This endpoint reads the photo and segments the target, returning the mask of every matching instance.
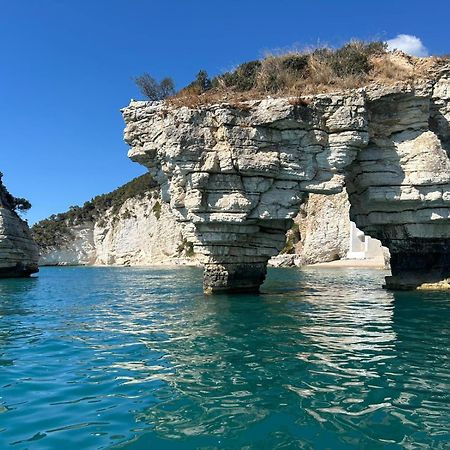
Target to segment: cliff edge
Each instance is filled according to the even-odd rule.
[[[0,176],[0,278],[13,277],[26,277],[34,273],[38,272],[38,248],[31,236],[30,231],[26,222],[20,218],[14,210],[14,197],[8,192],[3,184]]]
[[[98,196],[80,207],[74,207],[67,212],[54,215],[32,226],[32,232],[40,250],[40,265],[50,266],[55,265],[105,265],[138,266],[169,264],[195,264],[195,256],[183,235],[183,226],[175,220],[168,205],[160,200],[160,192],[149,173],[133,180],[110,193]]]

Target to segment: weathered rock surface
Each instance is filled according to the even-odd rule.
[[[199,264],[195,255],[190,250],[191,244],[183,235],[185,223],[177,221],[166,203],[161,202],[158,191],[151,189],[144,198],[138,197],[130,199],[116,212],[111,208],[106,211],[96,220],[90,220],[75,224],[68,224],[68,232],[63,239],[48,245],[41,245],[39,265],[135,265],[144,266],[166,264]],[[289,244],[291,254],[283,254],[271,259],[269,263],[275,266],[297,266],[325,262],[345,258],[348,250],[349,238],[349,204],[347,194],[343,193],[327,196],[312,193],[294,220],[293,231],[289,230],[286,248]]]
[[[34,273],[38,272],[38,249],[32,238],[27,223],[20,218],[13,210],[6,190],[0,180],[0,278],[9,277],[26,277]]]
[[[301,258],[300,264],[313,264],[323,262],[327,262],[345,258],[349,250],[350,223],[349,212],[350,205],[345,189],[342,193],[329,196],[317,194],[310,194],[308,201],[302,207],[302,215],[294,220],[299,225],[299,232],[301,239],[296,246],[296,252]]]
[[[207,292],[243,290],[257,290],[264,279],[268,259],[279,252],[285,243],[285,234],[309,193],[334,194],[347,187],[351,205],[351,216],[361,230],[378,239],[391,250],[392,277],[386,280],[389,287],[412,287],[450,277],[450,230],[449,223],[450,215],[449,104],[450,89],[449,70],[444,68],[432,79],[414,84],[400,83],[394,86],[374,86],[334,95],[319,95],[299,105],[285,98],[250,101],[240,108],[225,104],[203,106],[193,109],[154,102],[132,102],[122,111],[126,123],[125,140],[131,145],[130,158],[148,167],[161,185],[163,196],[178,220],[187,224],[186,229],[205,268],[204,287]]]
[[[288,232],[285,246],[280,255],[271,258],[267,264],[278,267],[299,266],[331,262],[339,260],[352,260],[354,265],[359,265],[355,260],[367,260],[361,264],[366,266],[371,263],[372,267],[389,268],[389,253],[386,248],[382,248],[380,242],[364,235],[361,231],[355,230],[355,226],[350,220],[349,212],[350,206],[346,190],[340,193],[331,195],[309,194],[308,200],[301,205],[299,214],[294,218],[294,223]],[[352,231],[357,232],[356,243],[352,241]]]
[[[191,254],[189,243],[183,236],[182,225],[175,220],[167,204],[161,202],[158,190],[152,190],[144,197],[129,198],[116,213],[110,208],[97,220],[84,221],[75,225],[70,225],[64,241],[41,249],[40,265],[121,265],[140,266],[166,264],[196,264],[195,255]]]
[[[350,231],[349,203],[347,194],[345,190],[341,193],[330,195],[310,194],[306,202],[301,205],[299,214],[294,218],[294,222],[291,228],[287,233],[286,243],[280,255],[273,257],[269,260],[269,265],[285,267],[296,266],[328,262],[346,258],[349,249]]]

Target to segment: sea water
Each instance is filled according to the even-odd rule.
[[[175,449],[214,448],[285,449],[291,448],[348,449],[448,448],[450,440],[450,334],[450,295],[446,293],[393,293],[381,289],[384,273],[376,270],[336,269],[272,269],[260,295],[230,295],[204,296],[201,289],[202,273],[197,268],[43,268],[35,279],[0,280],[0,449]]]

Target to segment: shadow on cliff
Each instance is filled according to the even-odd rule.
[[[428,123],[429,129],[435,133],[439,137],[442,147],[450,158],[450,124],[446,117],[440,112],[439,107],[434,100],[431,100],[430,109],[430,115]]]
[[[430,208],[419,207],[423,199],[407,198],[400,200],[402,190],[408,194],[408,187],[419,189],[424,183],[418,177],[415,185],[414,171],[420,170],[421,160],[425,161],[429,158],[432,166],[432,156],[428,156],[426,149],[416,150],[421,141],[413,142],[424,133],[430,131],[434,132],[438,137],[444,150],[449,154],[450,150],[450,126],[448,121],[431,99],[416,97],[414,93],[408,93],[382,98],[369,103],[369,145],[360,151],[346,172],[346,184],[351,205],[350,217],[364,233],[380,240],[391,252],[391,268],[393,277],[386,279],[388,288],[412,289],[426,282],[435,283],[450,275],[450,244],[443,238],[411,235],[411,226],[430,223],[432,212]],[[428,209],[430,218],[419,216],[418,210],[423,212]],[[411,148],[400,146],[407,142],[411,142]],[[413,221],[405,217],[413,213]],[[407,183],[405,169],[410,174]],[[426,162],[424,171],[430,170]]]

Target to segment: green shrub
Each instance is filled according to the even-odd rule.
[[[73,237],[73,235],[69,227],[65,221],[60,219],[56,216],[52,216],[48,219],[45,219],[35,224],[31,229],[33,238],[42,250],[54,246],[62,245]]]
[[[159,220],[161,213],[161,205],[159,201],[156,201],[152,209],[153,212],[157,220]]]
[[[125,220],[129,219],[133,217],[131,213],[127,208],[122,214],[121,217],[124,221]]]
[[[4,204],[4,206],[13,211],[18,212],[24,212],[29,210],[32,206],[28,200],[24,198],[17,198],[12,195],[6,188],[2,182],[3,174],[4,173],[0,172],[0,205]]]
[[[283,254],[291,254],[295,253],[295,244],[297,244],[300,240],[301,236],[300,235],[300,231],[299,226],[298,224],[294,222],[291,227],[286,234],[286,241],[284,246],[280,253]]]
[[[208,76],[207,72],[203,69],[198,72],[195,80],[192,82],[181,91],[191,94],[195,94],[199,95],[205,92],[210,90],[212,87],[212,82]]]
[[[361,41],[352,41],[340,48],[335,50],[324,48],[315,50],[312,54],[324,62],[328,63],[336,77],[344,78],[350,76],[367,75],[371,69],[370,59],[372,56],[379,55],[386,52],[387,48],[386,44],[382,42],[375,42],[365,43]]]
[[[243,92],[251,90],[255,87],[258,71],[261,66],[261,62],[257,60],[253,61],[247,62],[238,66],[234,72],[227,72],[214,78],[212,82],[213,87],[219,87],[222,85],[227,88],[231,88],[238,92]]]
[[[189,241],[185,238],[184,237],[177,247],[177,252],[181,255],[183,252],[186,257],[192,257],[195,255],[194,248],[194,244],[190,241]]]
[[[281,61],[283,69],[288,71],[298,76],[305,76],[307,73],[308,63],[308,59],[309,59],[307,54],[290,54],[283,57]]]
[[[333,71],[337,76],[342,77],[353,75],[360,75],[367,74],[370,69],[368,55],[358,47],[348,43],[347,45],[335,51],[330,60],[330,65]]]
[[[21,212],[29,210],[32,206],[30,202],[27,199],[23,198],[14,198],[13,204],[13,208],[15,211],[19,211]]]

